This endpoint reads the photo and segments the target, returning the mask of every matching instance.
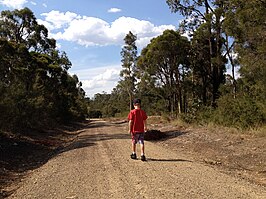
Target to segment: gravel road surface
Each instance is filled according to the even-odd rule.
[[[43,199],[67,199],[110,198],[118,199],[137,198],[167,199],[176,198],[186,198],[201,199],[208,198],[222,199],[226,198],[230,199],[237,198],[246,199],[266,198],[266,191],[265,187],[252,184],[244,180],[238,179],[220,172],[214,168],[208,166],[194,161],[184,154],[179,154],[169,148],[164,147],[153,142],[145,142],[147,161],[143,163],[140,159],[136,160],[130,160],[131,146],[131,142],[130,137],[127,133],[127,123],[120,124],[110,123],[99,120],[93,120],[89,126],[80,133],[75,141],[65,148],[57,155],[41,167],[30,172],[28,176],[22,181],[19,189],[8,198],[19,199],[30,199],[34,198]]]

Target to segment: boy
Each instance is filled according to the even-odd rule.
[[[134,99],[133,101],[134,109],[130,111],[128,115],[129,125],[129,133],[131,134],[132,138],[132,151],[131,158],[133,159],[137,159],[136,152],[136,145],[138,142],[141,146],[141,160],[143,161],[147,160],[146,159],[144,152],[144,132],[148,131],[147,130],[147,124],[146,119],[147,121],[147,116],[145,111],[141,109],[141,100],[139,99]]]

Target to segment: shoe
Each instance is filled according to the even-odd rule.
[[[137,159],[136,153],[132,154],[134,153],[131,154],[131,159]]]
[[[146,161],[146,159],[145,155],[141,155],[141,159],[142,161]]]

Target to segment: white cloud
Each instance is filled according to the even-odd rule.
[[[54,26],[54,29],[58,29],[63,27],[64,26],[69,24],[72,20],[77,19],[80,17],[75,13],[69,12],[69,11],[65,13],[61,13],[58,11],[52,10],[52,11],[48,13],[44,13],[40,15],[43,16],[45,16],[45,22],[46,22],[52,25],[53,28]]]
[[[69,27],[65,29],[63,33],[60,32],[54,36],[56,40],[57,39],[61,39],[69,41],[73,41],[81,45],[86,46],[95,46],[100,45],[102,46],[110,44],[114,44],[114,42],[108,37],[108,33],[105,31],[107,31],[109,26],[108,23],[98,18],[90,17],[86,17],[86,16],[80,19],[74,19],[74,20],[70,22]]]
[[[115,45],[120,46],[124,45],[124,38],[129,31],[138,36],[136,43],[139,50],[147,45],[151,39],[162,34],[165,29],[177,29],[172,25],[155,25],[149,21],[136,19],[131,17],[120,17],[112,22],[108,22],[99,18],[79,15],[71,12],[67,12],[63,13],[58,11],[53,11],[41,14],[45,19],[39,19],[38,22],[45,25],[49,31],[49,35],[60,42],[67,41],[75,42],[82,46],[100,46]],[[78,76],[83,85],[82,87],[85,91],[88,97],[92,97],[97,93],[105,92],[110,93],[116,86],[119,79],[119,75],[122,68],[120,64],[115,66],[97,67],[90,66],[90,69],[82,70],[73,70],[76,68],[74,67],[70,69],[70,73]]]
[[[44,2],[43,5],[42,3],[43,7],[47,8],[47,6]]]
[[[38,24],[41,24],[45,26],[49,31],[51,34],[51,31],[55,29],[55,28],[52,24],[47,21],[45,21],[41,19],[37,19]]]
[[[175,29],[175,26],[171,25],[163,25],[157,26],[148,21],[129,17],[121,17],[117,19],[111,23],[109,23],[99,18],[85,16],[81,16],[71,12],[61,13],[58,11],[52,11],[48,13],[43,13],[42,16],[45,16],[45,21],[38,20],[43,24],[50,30],[51,36],[57,40],[65,40],[75,42],[80,45],[87,46],[123,45],[124,41],[123,40],[126,34],[130,31],[137,36],[137,41],[138,47],[142,47],[148,44],[151,39],[163,33],[164,30],[169,29]]]
[[[56,45],[56,49],[59,49],[57,50],[61,49],[61,44],[57,42]]]
[[[136,42],[136,46],[137,45],[139,49],[141,49],[145,47],[146,47],[147,44],[150,43],[151,37],[141,37],[143,38],[139,38]]]
[[[20,9],[23,8],[24,4],[25,4],[29,1],[25,0],[15,0],[17,1],[13,0],[0,0],[0,4],[4,5],[8,7],[16,9]]]
[[[72,74],[76,74],[79,78],[79,79],[82,83],[82,87],[85,91],[87,96],[91,98],[92,97],[97,93],[108,92],[106,93],[111,93],[112,89],[116,87],[117,83],[119,80],[119,76],[121,68],[120,64],[115,66],[112,66],[98,67],[82,70],[78,70],[70,72]]]
[[[110,13],[115,13],[123,11],[122,10],[118,8],[111,8],[107,11]]]
[[[32,5],[37,5],[37,3],[32,1],[31,2]]]

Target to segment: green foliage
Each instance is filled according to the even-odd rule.
[[[129,111],[122,111],[124,112],[119,112],[115,114],[115,117],[120,118],[127,118]]]
[[[118,88],[125,93],[127,93],[129,98],[129,109],[132,109],[131,101],[132,102],[135,91],[136,77],[135,72],[136,68],[137,52],[137,48],[136,44],[137,36],[135,35],[130,31],[129,32],[125,37],[124,39],[125,43],[121,52],[122,60],[121,59],[122,65],[123,70],[122,68],[120,75],[122,79],[118,82]]]
[[[55,39],[48,39],[48,30],[42,25],[38,24],[33,12],[28,8],[23,8],[25,9],[11,11],[7,10],[1,12],[0,29],[0,37],[5,39],[9,41],[12,41],[16,43],[23,44],[28,50],[32,50],[38,52],[47,52],[51,50],[51,49],[55,49]]]
[[[88,106],[89,108],[89,116],[90,118],[97,117],[95,118],[102,117],[113,117],[118,113],[126,109],[127,109],[128,106],[126,106],[121,109],[121,104],[115,102],[119,102],[116,95],[106,94],[107,93],[99,94],[99,93],[95,95],[93,100],[89,102]]]
[[[185,114],[181,114],[180,117],[184,122],[189,123],[203,124],[205,125],[209,123],[215,123],[213,124],[229,127],[233,127],[241,129],[248,129],[254,127],[259,127],[265,125],[266,117],[266,110],[264,105],[259,103],[249,96],[247,95],[239,95],[235,99],[232,94],[226,94],[219,98],[217,104],[217,108],[210,107],[204,106],[200,106],[199,104],[195,103],[193,108]]]
[[[149,115],[160,115],[177,116],[187,123],[207,124],[212,123],[246,129],[265,125],[266,108],[265,103],[266,95],[265,38],[265,8],[262,1],[240,1],[236,0],[224,1],[176,1],[168,0],[168,5],[173,12],[179,12],[186,18],[179,30],[192,30],[190,41],[183,39],[178,31],[167,30],[161,35],[153,39],[142,51],[138,58],[134,76],[139,80],[136,86],[135,95],[142,99],[143,107]],[[109,97],[117,100],[108,102],[115,103],[117,108],[116,115],[126,115],[125,95],[120,84]],[[227,63],[232,69],[232,75],[225,74],[225,67]],[[239,66],[240,77],[236,80],[235,67]]]
[[[182,121],[189,124],[193,124],[193,123],[202,125],[207,124],[210,122],[212,122],[212,117],[214,109],[213,107],[209,106],[202,106],[202,105],[198,103],[194,103],[190,108],[191,109],[187,112],[183,114],[180,114],[180,117],[181,121]]]
[[[47,30],[45,27],[38,24],[33,14],[29,9],[25,9],[12,11],[2,11],[0,19],[0,77],[1,81],[0,86],[0,108],[1,114],[0,123],[1,129],[15,130],[29,128],[40,128],[58,124],[62,122],[67,122],[84,119],[87,113],[87,105],[84,98],[85,96],[77,77],[69,75],[67,71],[71,65],[65,53],[61,53],[55,49],[55,40],[48,38]]]
[[[191,32],[190,36],[192,36],[192,53],[191,62],[193,66],[193,72],[197,75],[202,74],[199,79],[200,80],[197,84],[201,90],[196,94],[201,96],[205,105],[209,105],[209,99],[210,97],[212,106],[216,106],[216,101],[219,97],[219,87],[224,83],[225,77],[225,67],[226,59],[225,55],[229,53],[229,49],[225,47],[225,41],[224,37],[225,33],[223,27],[225,12],[227,8],[225,2],[220,0],[208,1],[209,0],[204,1],[200,0],[190,1],[188,0],[184,1],[166,0],[167,3],[172,12],[178,12],[185,17],[181,25],[181,29]]]
[[[125,43],[121,52],[122,61],[121,80],[111,94],[96,94],[94,98],[84,103],[84,93],[76,76],[71,77],[66,71],[72,66],[66,55],[54,49],[55,41],[47,39],[45,27],[39,26],[34,22],[34,18],[26,20],[26,30],[33,31],[29,40],[23,40],[20,36],[21,44],[16,43],[13,29],[18,29],[17,23],[20,22],[18,13],[6,12],[4,19],[11,19],[14,13],[16,17],[12,20],[1,20],[0,27],[3,31],[1,36],[0,61],[0,76],[1,80],[0,87],[1,94],[0,110],[5,112],[13,107],[12,111],[4,116],[6,121],[12,121],[14,115],[21,115],[29,113],[39,121],[48,118],[54,118],[58,121],[65,121],[83,117],[88,109],[89,117],[126,117],[133,97],[138,97],[142,99],[142,108],[150,115],[166,115],[170,117],[176,116],[189,123],[205,124],[209,123],[246,129],[265,125],[266,109],[265,101],[266,97],[266,66],[265,31],[266,10],[265,2],[256,0],[244,1],[234,0],[222,1],[218,0],[210,1],[187,1],[166,0],[172,12],[180,12],[185,18],[178,31],[168,30],[152,40],[137,57],[136,37],[133,33],[129,32],[124,39]],[[181,36],[184,30],[190,30],[190,39]],[[232,75],[225,74],[225,65],[231,67]],[[22,120],[26,125],[33,118],[26,116]],[[238,80],[236,78],[235,67],[240,67]],[[22,12],[31,16],[31,12],[26,9]],[[21,107],[28,107],[25,112]],[[43,113],[38,115],[36,110]]]
[[[102,112],[99,110],[92,110],[88,112],[88,117],[91,118],[102,118]]]
[[[185,107],[183,103],[183,99],[185,96],[187,91],[185,90],[186,86],[187,78],[190,72],[189,67],[189,62],[188,58],[190,47],[188,40],[180,35],[179,32],[172,30],[165,30],[163,34],[151,40],[151,43],[147,45],[147,47],[142,50],[141,54],[138,59],[137,69],[138,75],[140,77],[140,89],[145,90],[149,90],[150,95],[154,95],[156,98],[167,102],[168,106],[166,109],[171,111],[173,115],[184,111]]]
[[[260,126],[266,121],[266,117],[265,113],[257,103],[255,100],[246,95],[236,96],[238,97],[234,99],[231,95],[225,95],[218,100],[218,107],[215,111],[213,117],[213,121],[219,125],[236,127],[245,129],[254,126]]]
[[[265,1],[259,1],[255,0],[245,1],[231,0],[229,5],[228,10],[225,22],[228,33],[236,39],[236,49],[239,54],[239,63],[241,64],[240,71],[241,76],[241,80],[246,90],[255,98],[261,102],[265,101],[266,95],[266,55],[266,42],[265,37],[266,29],[265,25],[266,17],[266,10]]]

